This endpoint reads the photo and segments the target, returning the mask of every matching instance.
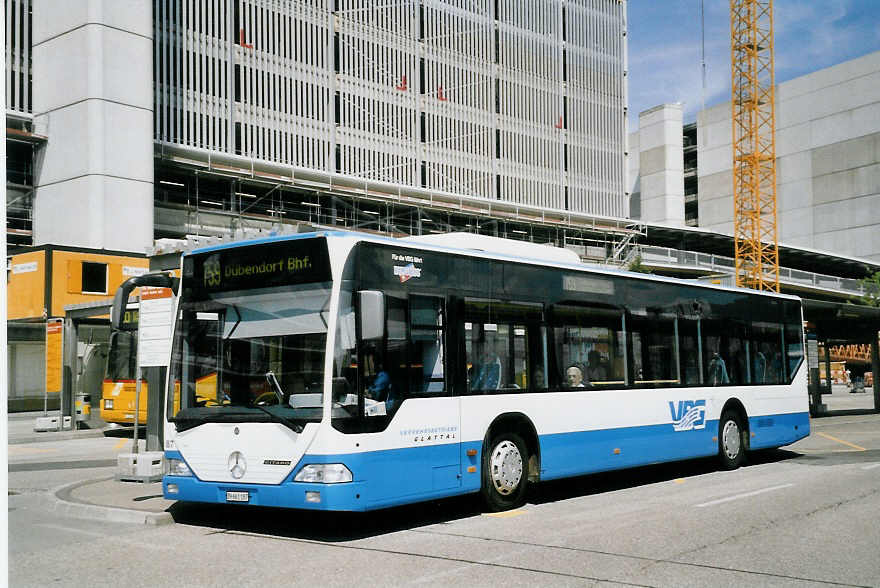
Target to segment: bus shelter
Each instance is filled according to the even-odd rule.
[[[834,345],[861,344],[870,345],[870,366],[874,376],[873,395],[873,411],[880,411],[880,386],[876,382],[880,369],[880,349],[878,349],[878,332],[880,332],[880,308],[833,302],[804,299],[803,304],[804,319],[807,323],[808,359],[810,354],[809,346],[811,339],[823,344],[827,351]],[[819,377],[819,366],[811,362],[810,367],[810,398],[811,412],[814,416],[821,413],[821,393],[831,393],[831,389],[823,389]],[[826,352],[824,359],[826,365],[825,374],[831,374],[830,354]],[[827,388],[831,386],[829,377]]]
[[[108,300],[65,306],[62,381],[61,413],[63,417],[71,417],[71,422],[76,423],[76,405],[77,395],[83,392],[82,379],[86,367],[80,368],[78,354],[82,329],[97,325],[103,326],[105,331],[101,341],[106,344],[109,337],[109,316],[114,301]],[[162,394],[155,394],[147,397],[147,422],[139,424],[144,427],[147,450],[162,450]],[[90,390],[90,413],[87,424],[93,427],[103,426],[104,422],[99,417],[101,397],[100,385],[97,390]],[[152,390],[160,390],[164,388],[165,369],[159,371],[155,368],[149,368],[144,371],[144,380]],[[106,365],[106,356],[99,367],[102,373]]]
[[[84,338],[81,333],[82,329],[91,328],[91,333],[85,333],[86,337],[94,343],[107,344],[109,336],[109,315],[112,301],[98,301],[64,306],[65,314],[63,323],[62,392],[60,405],[62,417],[71,417],[71,422],[76,423],[76,396],[84,390],[82,380],[87,366],[80,366],[80,343]],[[99,425],[98,413],[100,398],[100,384],[96,390],[88,390],[91,409],[87,424],[92,426]],[[103,365],[99,365],[100,371],[103,372]],[[96,361],[103,363],[96,355]],[[97,339],[93,334],[98,332]]]

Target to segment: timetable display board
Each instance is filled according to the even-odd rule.
[[[168,366],[171,348],[174,298],[171,288],[142,287],[140,297],[138,340],[138,364],[142,367]]]

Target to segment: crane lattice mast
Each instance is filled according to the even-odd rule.
[[[736,283],[740,286],[763,290],[779,291],[779,268],[777,220],[775,133],[775,95],[772,0],[731,0],[732,105],[733,135],[733,186]]]

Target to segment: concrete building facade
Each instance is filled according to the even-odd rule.
[[[683,227],[685,220],[683,135],[682,130],[682,106],[678,104],[664,104],[640,113],[638,131],[631,134],[631,160],[638,158],[637,166],[634,161],[630,171],[631,193],[639,200],[638,210],[639,218],[645,221]]]
[[[790,246],[818,250],[880,262],[880,51],[779,84],[776,94],[777,129],[776,134],[778,225],[780,242]],[[713,232],[733,235],[732,156],[732,115],[729,102],[698,112],[696,124],[697,148],[697,226]],[[655,192],[645,195],[645,178],[658,173],[655,168],[638,169],[647,152],[644,135],[652,133],[651,118],[657,109],[645,112],[647,125],[630,135],[630,146],[638,145],[630,156],[629,185],[641,184],[642,220],[675,224],[674,219],[665,218],[645,209],[645,202],[658,197]],[[673,176],[678,172],[677,163],[667,165],[661,173]],[[677,196],[663,192],[668,205],[677,207]],[[675,138],[666,143],[669,149],[678,149],[679,139]]]
[[[153,242],[153,169],[151,139],[153,108],[151,69],[153,48],[151,6],[144,2],[34,0],[31,45],[33,90],[33,126],[36,133],[49,138],[36,157],[34,189],[34,245],[61,244],[70,246],[144,253]]]

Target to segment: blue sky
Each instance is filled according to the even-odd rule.
[[[628,0],[629,108],[630,132],[638,128],[638,113],[661,103],[683,102],[685,122],[693,122],[701,106],[702,86],[701,61],[701,25],[700,0]],[[880,0],[774,0],[775,62],[777,84],[791,79],[880,49]],[[730,100],[730,29],[729,0],[704,0],[705,9],[706,83],[706,106]]]

